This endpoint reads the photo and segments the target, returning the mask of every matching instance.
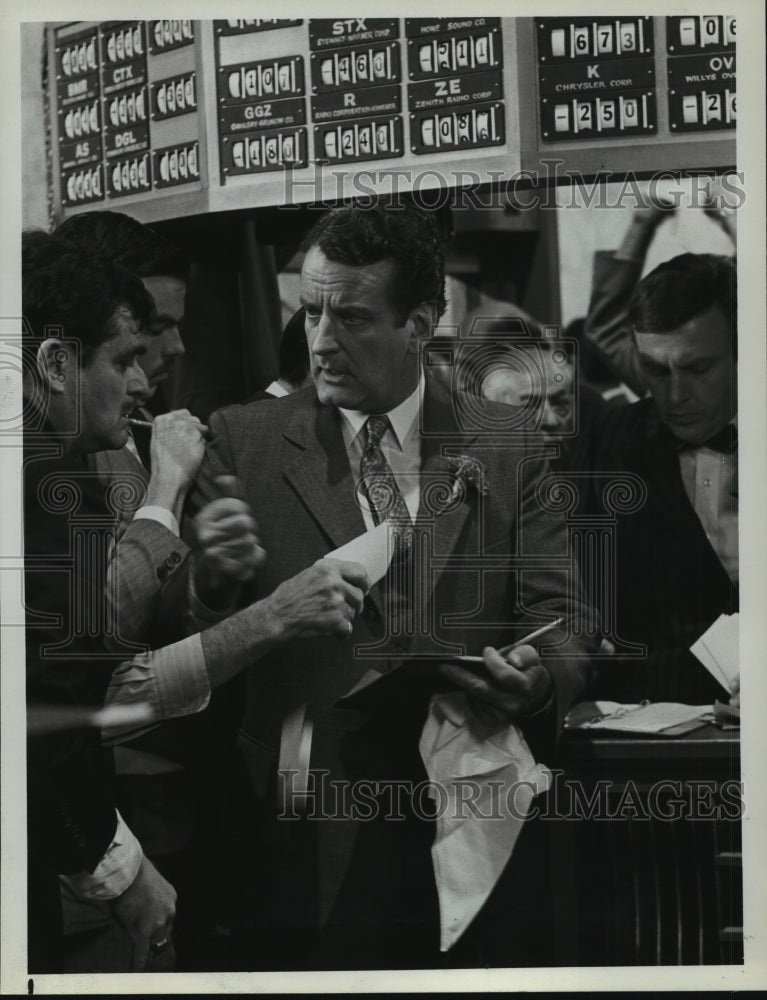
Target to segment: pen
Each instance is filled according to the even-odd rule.
[[[498,651],[501,656],[505,657],[518,646],[529,644],[561,625],[565,620],[564,616],[556,619],[548,624],[537,629],[520,639]],[[460,656],[450,657],[451,661],[466,663],[484,663],[483,656],[458,655]]]
[[[136,426],[150,428],[153,426],[151,422],[129,417],[126,419],[129,424]]]

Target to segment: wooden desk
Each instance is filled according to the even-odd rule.
[[[707,726],[678,738],[641,738],[574,733],[565,735],[554,790],[556,814],[573,818],[551,824],[552,879],[556,894],[555,946],[558,965],[598,965],[727,964],[742,962],[742,880],[740,846],[740,770],[739,733]]]

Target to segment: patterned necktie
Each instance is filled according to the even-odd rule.
[[[396,482],[394,475],[381,447],[381,440],[385,431],[391,427],[387,416],[371,415],[366,422],[367,444],[360,462],[360,488],[368,504],[375,524],[388,520],[392,522],[398,542],[407,546],[411,545],[413,532],[411,519],[404,499]]]

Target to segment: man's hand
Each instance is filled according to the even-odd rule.
[[[257,570],[266,560],[266,552],[261,548],[249,505],[241,497],[241,486],[235,476],[220,476],[214,481],[220,496],[204,507],[194,520],[195,544],[194,550],[195,568],[195,586],[198,596],[210,606],[232,603],[238,585],[251,579]]]
[[[701,206],[706,215],[719,225],[735,245],[737,241],[737,220],[734,206],[728,199],[721,177],[710,178],[703,195]]]
[[[440,670],[444,677],[471,696],[477,702],[492,709],[496,721],[508,724],[517,722],[532,715],[547,705],[553,693],[553,682],[550,674],[541,662],[536,648],[523,644],[510,653],[507,661],[493,647],[486,647],[482,652],[487,670],[485,674],[479,675],[457,664],[446,663],[441,665]]]
[[[269,614],[276,619],[282,638],[305,638],[334,634],[341,639],[348,638],[353,630],[353,618],[362,608],[369,585],[366,570],[359,564],[324,557],[306,570],[279,585],[273,593],[262,602]]]
[[[729,686],[730,693],[729,704],[734,707],[740,708],[740,689],[739,678],[732,681]]]
[[[147,858],[143,856],[140,868],[135,879],[123,894],[110,902],[110,907],[115,918],[133,943],[133,971],[142,971],[150,958],[154,969],[159,971],[162,964],[159,955],[173,954],[171,940],[172,926],[175,915],[176,891],[159,873]],[[161,950],[156,950],[159,945],[163,946]]]
[[[659,225],[666,219],[670,218],[676,210],[676,204],[671,198],[661,198],[654,199],[649,205],[636,208],[632,214],[631,221],[621,242],[614,255],[616,259],[642,261]]]
[[[148,503],[159,503],[158,499],[150,499],[152,492],[179,490],[186,491],[197,476],[205,451],[205,435],[207,428],[185,408],[160,415],[153,422],[150,450],[152,469],[152,475],[148,489]]]

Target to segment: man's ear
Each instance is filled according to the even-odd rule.
[[[39,345],[36,358],[37,366],[41,381],[48,388],[51,393],[60,394],[66,391],[67,383],[71,378],[73,365],[76,364],[72,345],[55,338],[48,338]]]
[[[408,323],[411,327],[409,349],[413,353],[418,353],[421,341],[430,337],[436,324],[437,318],[436,307],[433,302],[426,301],[421,303],[412,310],[408,318]]]

